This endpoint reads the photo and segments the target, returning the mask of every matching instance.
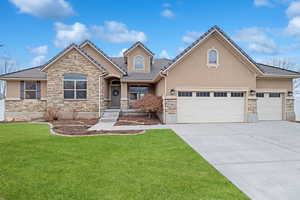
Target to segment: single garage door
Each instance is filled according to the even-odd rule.
[[[179,91],[177,101],[177,119],[178,123],[190,123],[213,122],[244,122],[244,112],[245,106],[244,93],[242,92],[191,92]]]
[[[282,120],[282,109],[283,105],[282,100],[282,95],[279,93],[257,93],[257,107],[258,119],[261,120]]]

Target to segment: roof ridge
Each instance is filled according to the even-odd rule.
[[[44,65],[40,65],[38,66],[32,67],[24,69],[23,69],[16,71],[3,74],[0,75],[0,77],[10,75],[12,74],[21,72],[33,69],[38,68],[42,68],[43,66]]]
[[[221,33],[233,46],[239,50],[241,54],[242,54],[251,62],[261,71],[262,70],[258,67],[256,62],[241,48],[219,27],[220,26],[214,25],[204,33],[196,40],[191,44],[187,47],[180,53],[174,58],[173,57],[172,62],[163,67],[163,70],[165,70],[174,63],[182,56],[196,45],[203,39],[208,35],[214,31],[215,30]]]
[[[257,64],[262,65],[269,67],[270,67],[282,70],[294,73],[296,73],[300,74],[300,72],[298,72],[293,70],[287,69],[277,66],[266,64],[262,63],[258,63],[257,61]]]
[[[144,48],[151,54],[154,56],[155,54],[145,45],[140,41],[135,42],[133,45],[132,45],[125,51],[123,53],[124,56],[126,54],[133,49],[136,45],[140,45]]]
[[[102,52],[100,53],[104,55],[104,57],[106,57],[108,59],[115,65],[123,72],[126,73],[126,71],[123,71],[125,70],[121,67],[111,59],[112,58],[108,55],[95,44],[91,41],[90,40],[86,40],[80,44],[79,47],[81,49],[82,49],[81,46],[86,43],[88,42],[89,43],[100,52]]]

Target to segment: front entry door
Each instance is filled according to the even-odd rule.
[[[116,108],[120,108],[121,91],[121,90],[120,86],[111,86],[111,107]]]

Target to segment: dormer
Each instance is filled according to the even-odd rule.
[[[149,72],[151,71],[151,67],[153,60],[154,53],[151,52],[145,45],[140,42],[137,42],[124,52],[124,57],[126,65],[127,63],[128,72]]]

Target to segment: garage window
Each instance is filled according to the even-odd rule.
[[[196,92],[196,96],[199,97],[210,97],[210,92]]]
[[[179,98],[180,97],[192,97],[192,92],[180,91],[178,93]]]
[[[276,98],[280,97],[280,93],[269,93],[269,97],[272,98]]]
[[[264,98],[264,93],[256,93],[256,97],[260,98]]]
[[[214,92],[214,97],[227,97],[227,92]]]
[[[231,92],[231,97],[243,97],[244,95],[244,93],[240,92]]]

